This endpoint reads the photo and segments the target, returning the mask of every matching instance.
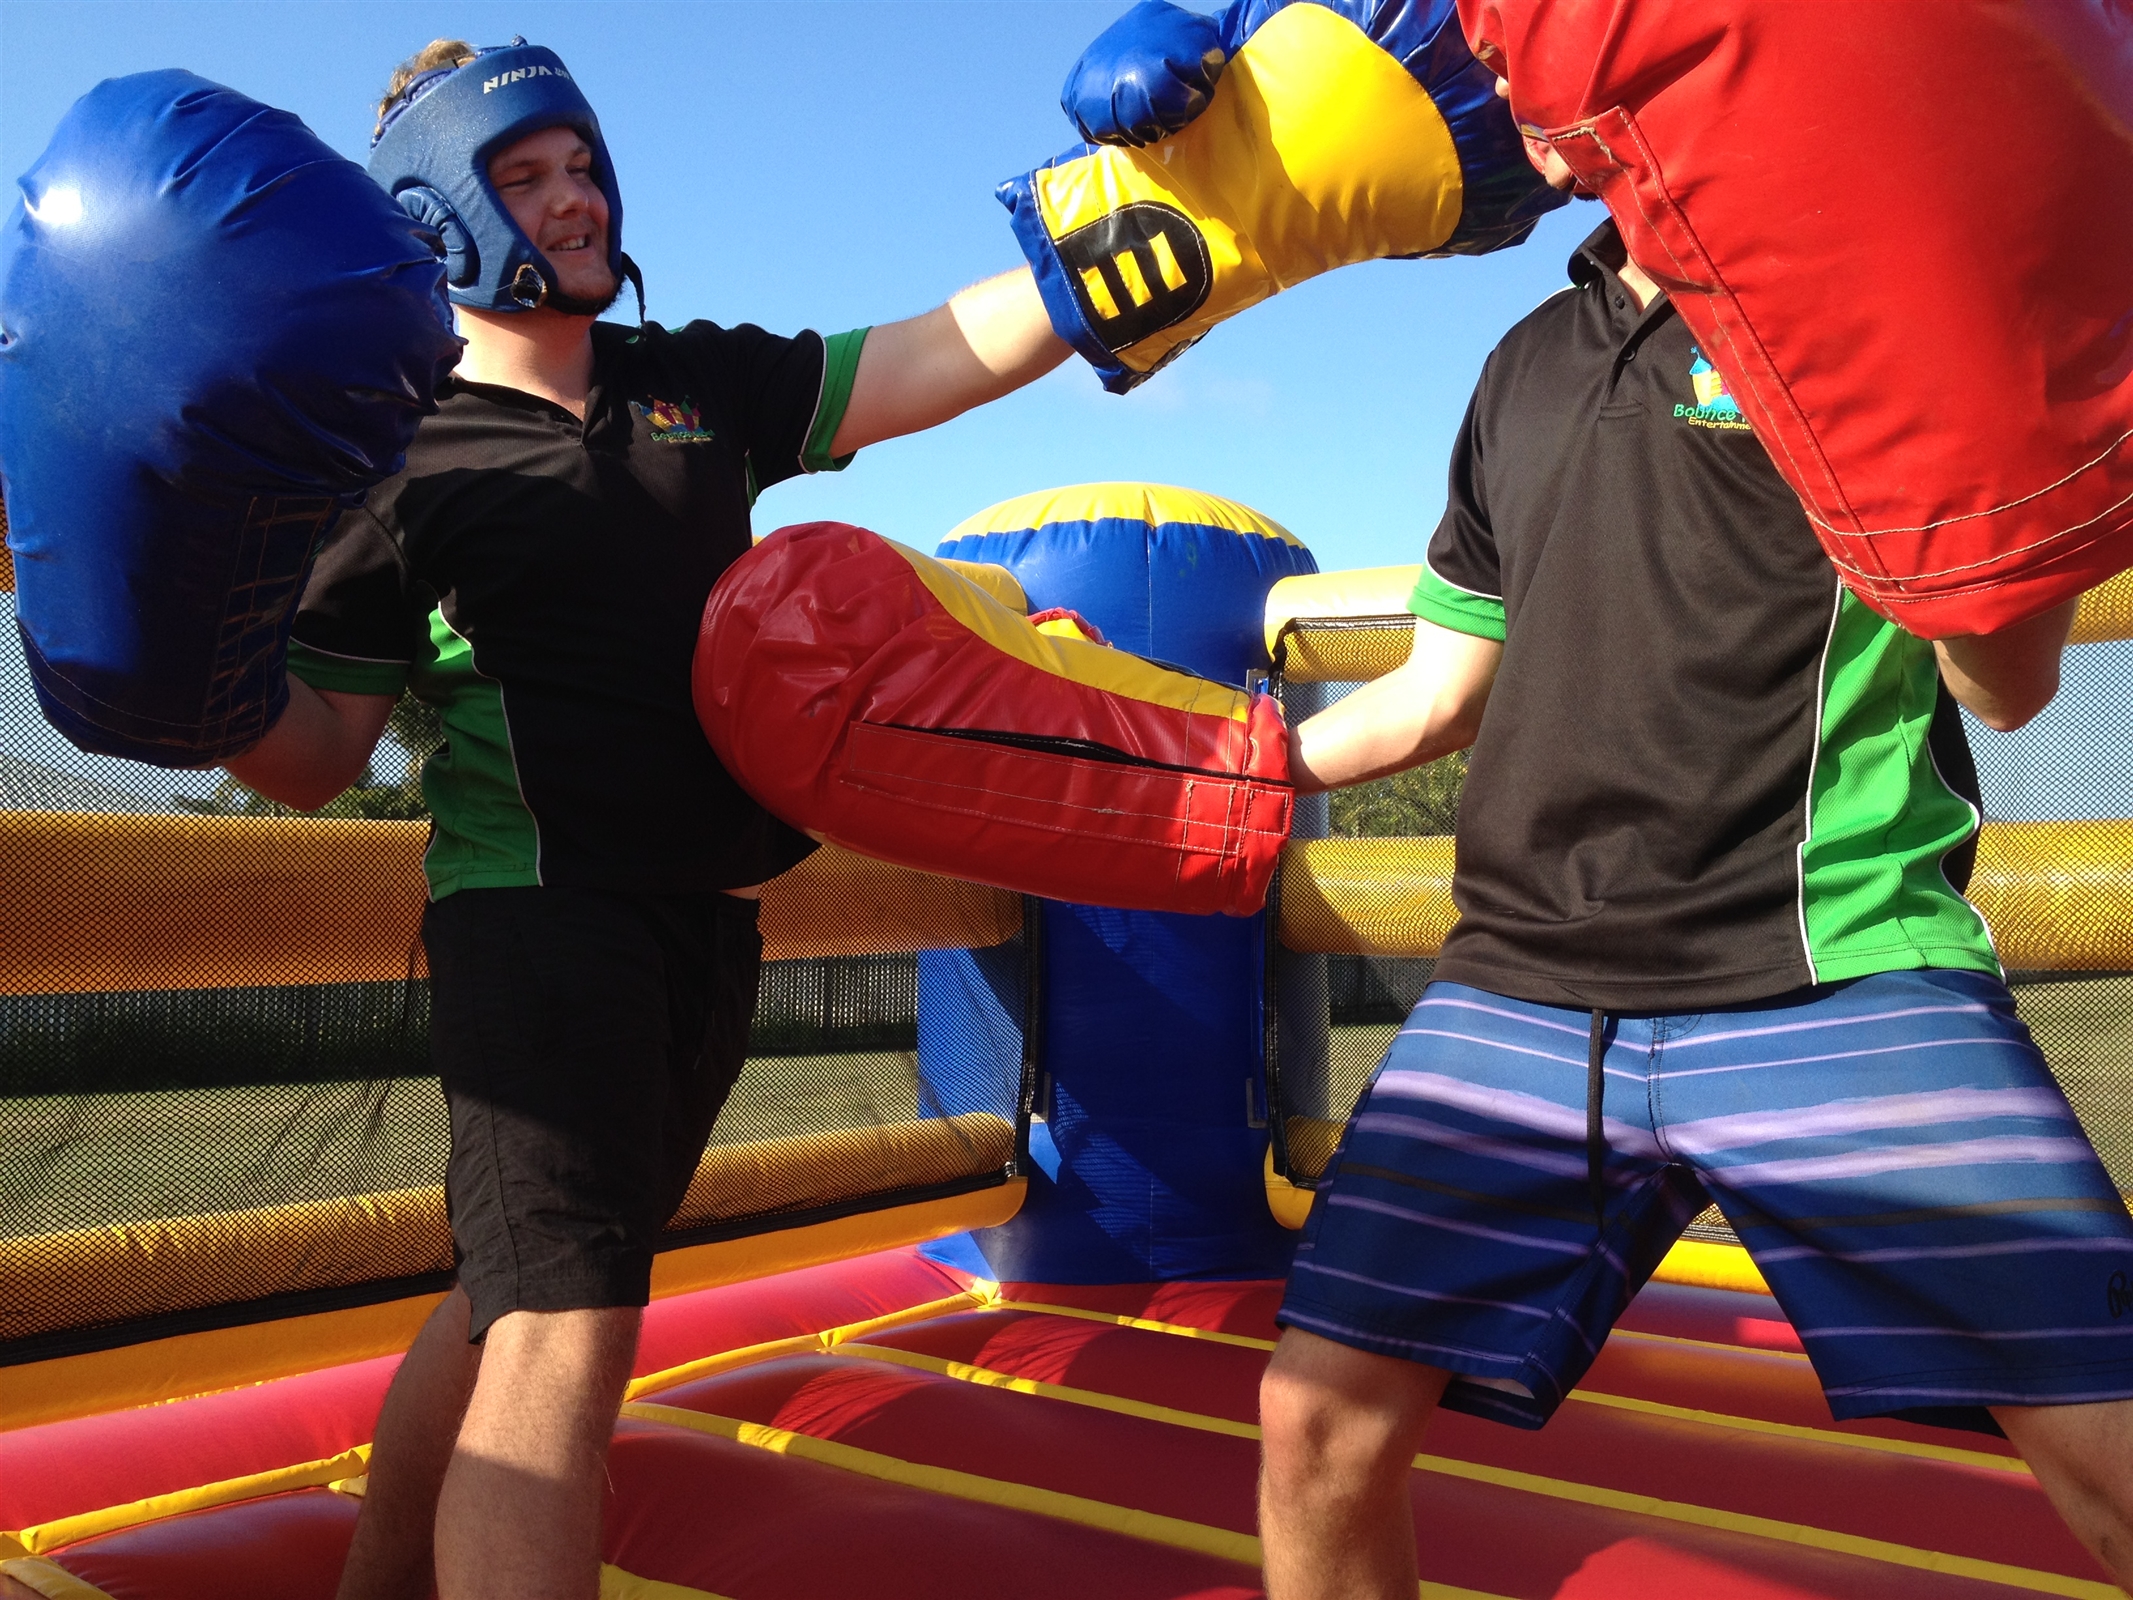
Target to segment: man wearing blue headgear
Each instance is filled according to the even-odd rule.
[[[597,323],[635,269],[621,249],[622,199],[596,116],[556,55],[521,41],[489,51],[441,40],[401,68],[382,104],[370,173],[441,240],[466,352],[398,472],[338,523],[319,555],[292,633],[288,711],[230,771],[267,796],[315,808],[356,779],[403,689],[439,706],[448,741],[422,774],[434,822],[424,934],[432,979],[432,1052],[450,1105],[453,1141],[447,1188],[459,1282],[404,1360],[379,1422],[366,1499],[340,1592],[345,1599],[443,1596],[594,1597],[606,1447],[632,1360],[656,1236],[680,1201],[745,1054],[758,974],[755,888],[813,847],[742,793],[705,743],[690,702],[690,659],[709,588],[748,544],[755,494],[792,475],[841,468],[861,445],[930,426],[1029,382],[1065,357],[1026,270],[976,286],[921,318],[848,333],[781,338],[750,326]]]

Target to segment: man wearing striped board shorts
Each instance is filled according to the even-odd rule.
[[[1413,597],[1417,636],[1408,663],[1295,729],[1291,765],[1305,789],[1363,781],[1471,746],[1453,890],[1461,913],[1427,989],[1355,1110],[1300,1241],[1264,1386],[1262,1520],[1271,1600],[1415,1594],[1415,1546],[1405,1482],[1426,1421],[1439,1406],[1537,1429],[1583,1375],[1618,1316],[1692,1217],[1714,1199],[1735,1226],[1803,1340],[1837,1417],[1892,1416],[2005,1431],[2077,1534],[2122,1583],[2133,1579],[2133,1234],[2124,1205],[2016,1013],[1982,918],[1962,897],[1977,836],[1976,784],[1957,701],[1995,728],[2017,727],[2052,697],[2071,607],[1978,642],[1922,643],[1850,598],[1722,382],[1607,224],[1572,259],[1572,284],[1519,324],[1489,358],[1454,450],[1448,505]]]

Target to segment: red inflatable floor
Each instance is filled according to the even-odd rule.
[[[1274,1285],[975,1286],[906,1252],[662,1302],[649,1315],[637,1391],[616,1431],[605,1555],[610,1600],[683,1600],[690,1592],[747,1600],[991,1600],[999,1595],[1166,1600],[1258,1593],[1253,1514],[1256,1386],[1273,1336]],[[1611,1600],[1675,1593],[1719,1600],[1961,1600],[1998,1595],[2118,1596],[2051,1513],[2035,1481],[1999,1440],[1891,1423],[1833,1423],[1789,1328],[1766,1297],[1656,1285],[1641,1296],[1578,1395],[1538,1434],[1447,1414],[1433,1423],[1411,1480],[1425,1593],[1446,1600]],[[27,1591],[78,1600],[328,1600],[358,1504],[360,1455],[390,1363],[369,1363],[228,1395],[0,1436],[0,1527],[24,1528],[33,1555],[4,1567]],[[213,1482],[228,1502],[167,1516],[108,1509]]]

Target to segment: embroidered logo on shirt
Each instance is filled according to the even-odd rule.
[[[698,409],[693,403],[656,400],[648,407],[632,402],[632,409],[645,418],[649,426],[649,437],[654,442],[677,443],[712,441],[715,434],[703,425]]]
[[[1734,431],[1749,431],[1749,426],[1741,414],[1738,404],[1727,388],[1723,377],[1696,346],[1691,345],[1692,358],[1689,375],[1696,402],[1692,405],[1676,404],[1672,415],[1695,426]]]

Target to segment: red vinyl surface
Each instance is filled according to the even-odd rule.
[[[400,1359],[394,1355],[200,1398],[0,1433],[0,1529],[20,1528],[205,1484],[327,1458],[369,1440],[383,1396]],[[634,1371],[640,1375],[666,1370],[709,1353],[818,1332],[957,1294],[969,1280],[906,1249],[656,1301],[646,1312]]]
[[[1812,519],[1849,585],[1871,604],[1926,637],[1989,631],[2067,599],[2133,563],[2133,184],[2133,23],[2123,7],[2044,0],[1886,0],[1836,7],[1785,0],[1707,0],[1688,6],[1622,0],[1458,0],[1468,39],[1510,78],[1518,120],[1542,132],[1621,225],[1630,254],[1667,292]]]
[[[880,859],[1024,892],[1119,907],[1246,915],[1262,906],[1290,821],[1286,734],[1272,700],[1254,696],[1240,721],[1236,692],[1081,641],[1046,637],[950,570],[926,563],[952,604],[922,578],[915,556],[858,527],[818,522],[777,530],[731,566],[709,596],[693,670],[696,712],[723,764],[760,803],[799,827]],[[1001,644],[1029,640],[1063,668],[1111,673],[1133,693],[1043,668]]]
[[[709,1354],[840,1327],[958,1294],[968,1287],[970,1279],[921,1255],[912,1247],[657,1300],[646,1310],[633,1371],[639,1376],[665,1371]]]
[[[103,1591],[112,1600],[332,1600],[356,1521],[357,1502],[327,1489],[315,1488],[166,1519],[78,1544],[55,1558],[65,1570]]]
[[[16,1529],[209,1483],[331,1457],[369,1440],[386,1390],[400,1358],[394,1356],[354,1363],[221,1394],[0,1433],[0,1529]]]
[[[1257,1572],[1241,1562],[1093,1525],[1073,1504],[1130,1508],[1235,1539],[1253,1532],[1257,1395],[1279,1285],[1252,1283],[1083,1287],[1012,1285],[1005,1303],[893,1324],[821,1350],[765,1357],[647,1395],[649,1403],[762,1426],[867,1454],[835,1464],[634,1415],[621,1421],[614,1448],[606,1559],[636,1575],[746,1600],[977,1600],[1001,1595],[1165,1600],[1256,1594]],[[1901,1423],[1833,1423],[1804,1356],[1784,1349],[1774,1304],[1764,1297],[1659,1285],[1646,1289],[1575,1398],[1537,1434],[1448,1413],[1432,1422],[1411,1490],[1424,1576],[1505,1600],[1622,1600],[1669,1592],[1726,1600],[1982,1600],[2100,1576],[1996,1440]],[[320,1488],[189,1514],[83,1541],[53,1558],[116,1600],[325,1600],[347,1540],[355,1503]],[[658,1345],[639,1366],[665,1370],[714,1351],[860,1321],[957,1292],[962,1280],[907,1251],[663,1303]],[[1945,1562],[2000,1562],[2046,1575],[2011,1587],[1978,1570],[1928,1571]],[[296,1403],[306,1392],[289,1381],[248,1392],[252,1407]],[[354,1370],[307,1392],[321,1397],[361,1390]],[[215,1414],[195,1402],[129,1418]],[[1001,1378],[1055,1385],[1064,1395],[1018,1392]],[[78,1436],[104,1449],[124,1418]],[[1874,1558],[1886,1546],[1912,1548],[1910,1560]],[[57,1461],[63,1424],[39,1445]]]
[[[638,1575],[748,1600],[968,1600],[1240,1600],[1261,1592],[1255,1569],[1033,1514],[984,1506],[670,1428],[624,1421],[610,1461],[618,1508],[608,1524],[606,1560]]]

